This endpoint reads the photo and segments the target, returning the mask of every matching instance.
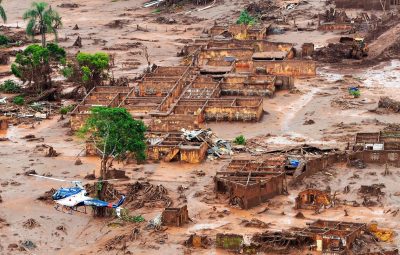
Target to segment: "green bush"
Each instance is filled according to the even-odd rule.
[[[0,35],[0,45],[7,45],[10,41],[8,37],[4,35]]]
[[[0,87],[0,91],[2,91],[6,93],[17,93],[21,91],[21,88],[15,81],[11,80],[6,80]]]
[[[246,144],[246,140],[244,136],[242,135],[239,136],[234,139],[234,143],[238,145],[244,145]]]
[[[69,78],[72,77],[73,73],[74,74],[73,68],[69,66],[66,66],[66,67],[62,69],[62,73],[65,78]]]
[[[256,19],[250,15],[247,11],[248,10],[243,10],[240,15],[240,16],[237,21],[236,23],[238,24],[253,25],[256,23]]]
[[[141,215],[136,216],[132,216],[130,215],[128,210],[126,209],[121,209],[120,216],[121,214],[121,219],[126,222],[133,222],[137,223],[144,222],[145,220],[143,216]]]
[[[351,89],[350,94],[356,98],[358,98],[362,95],[361,94],[359,90],[354,91],[356,90],[352,90]]]
[[[17,96],[13,99],[13,103],[17,105],[23,105],[24,103],[24,97],[22,96]]]
[[[74,105],[70,105],[62,107],[60,109],[60,114],[64,115],[70,112],[74,109]]]

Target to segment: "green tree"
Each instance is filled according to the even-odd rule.
[[[81,79],[86,89],[89,90],[98,85],[102,85],[103,81],[108,77],[108,71],[110,59],[107,53],[100,52],[95,54],[83,53],[79,53],[77,56],[77,60],[79,67]]]
[[[32,89],[35,93],[41,93],[42,91],[50,88],[52,84],[51,79],[51,75],[52,71],[51,64],[65,63],[66,53],[64,49],[55,44],[50,43],[45,47],[35,44],[29,46],[21,53],[17,53],[15,61],[11,66],[11,70],[14,75],[19,78],[24,82],[29,82],[28,87]]]
[[[145,148],[146,150],[145,137],[146,127],[142,121],[134,120],[128,111],[123,108],[93,107],[91,110],[91,115],[86,121],[85,125],[78,131],[78,135],[85,137],[93,142],[101,158],[100,179],[103,180],[106,178],[108,169],[109,169],[114,159],[120,160],[125,159],[128,155],[132,155],[139,161],[143,161],[145,158]],[[104,199],[107,186],[107,182],[100,182],[98,184],[98,195],[99,199]],[[106,212],[105,208],[98,208],[94,211],[97,216],[105,216]]]
[[[145,152],[146,148],[145,137],[146,127],[142,121],[134,120],[130,113],[126,109],[122,108],[96,107],[92,107],[90,117],[86,120],[85,124],[78,132],[79,135],[85,137],[85,136],[93,142],[101,158],[101,162],[100,177],[104,179],[108,170],[114,159],[121,160],[125,159],[129,155],[133,155],[137,161],[141,161],[145,160]]]
[[[240,16],[237,21],[236,23],[238,24],[253,25],[256,23],[256,19],[249,14],[247,10],[243,10],[240,15]]]
[[[58,39],[58,30],[62,25],[61,18],[57,12],[53,10],[51,6],[49,8],[47,3],[43,2],[32,2],[32,8],[26,11],[23,16],[23,20],[29,20],[26,29],[26,33],[34,38],[35,33],[39,32],[41,35],[42,48],[46,46],[46,33],[53,33],[55,36],[56,43]]]
[[[5,24],[6,21],[7,23],[7,16],[3,7],[1,4],[2,4],[2,0],[0,0],[0,16]]]

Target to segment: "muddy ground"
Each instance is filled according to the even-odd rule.
[[[399,207],[399,197],[393,195],[400,190],[397,184],[400,174],[399,169],[391,169],[393,175],[389,177],[381,175],[384,167],[372,166],[362,170],[348,169],[343,165],[329,170],[329,175],[322,173],[305,180],[303,184],[289,190],[289,195],[277,197],[249,211],[231,207],[224,200],[221,204],[213,192],[213,177],[230,159],[207,161],[198,165],[179,163],[150,163],[142,165],[116,165],[126,170],[131,180],[148,180],[155,184],[161,184],[169,190],[172,197],[176,198],[178,186],[183,186],[192,222],[182,228],[169,228],[162,233],[144,229],[145,223],[120,225],[92,217],[88,214],[75,213],[71,215],[55,211],[52,205],[36,200],[47,190],[60,187],[59,183],[36,179],[22,174],[31,169],[40,174],[50,173],[58,178],[81,179],[89,173],[97,171],[100,162],[97,158],[81,157],[82,165],[73,164],[84,148],[83,141],[70,134],[65,120],[60,121],[58,115],[51,118],[34,126],[11,127],[0,136],[7,137],[9,141],[0,142],[0,194],[3,201],[0,205],[0,219],[5,220],[0,225],[0,254],[122,254],[120,250],[107,249],[110,239],[123,234],[130,235],[135,227],[140,229],[139,237],[129,242],[127,249],[133,254],[225,254],[214,249],[204,249],[190,250],[181,244],[191,233],[206,234],[211,237],[220,232],[239,233],[247,236],[263,230],[255,228],[245,228],[239,223],[255,218],[271,224],[269,228],[279,230],[295,226],[302,227],[308,222],[319,218],[360,222],[378,221],[380,226],[400,230],[399,217],[384,213],[387,209]],[[231,139],[242,133],[248,139],[252,138],[272,149],[302,143],[344,148],[357,131],[379,131],[389,123],[399,122],[400,118],[398,114],[388,112],[380,115],[374,112],[380,96],[389,96],[400,101],[399,60],[394,60],[361,69],[333,66],[319,66],[317,78],[296,79],[296,92],[281,91],[274,98],[264,100],[264,117],[260,123],[210,123],[206,125],[222,138]],[[181,9],[178,13],[161,15],[177,20],[176,24],[159,24],[154,22],[159,14],[153,13],[154,9],[141,9],[142,1],[111,1],[89,0],[78,3],[78,8],[56,8],[66,1],[55,0],[50,2],[63,16],[64,28],[60,31],[61,43],[71,54],[78,51],[93,52],[101,50],[115,54],[116,64],[114,75],[134,78],[147,66],[141,47],[148,47],[151,62],[160,65],[177,65],[180,61],[176,54],[186,41],[200,35],[204,29],[217,22],[236,20],[240,10],[250,1],[219,1],[216,6],[205,11],[188,13],[189,9]],[[313,211],[301,210],[306,219],[295,218],[297,211],[293,209],[295,195],[311,183],[322,189],[328,186],[334,191],[341,192],[351,182],[351,190],[357,190],[361,184],[385,183],[385,198],[380,205],[372,207],[341,206],[315,215]],[[331,32],[306,31],[300,32],[290,31],[285,35],[272,35],[270,40],[297,43],[312,41],[316,44],[324,45],[339,38],[339,34]],[[22,26],[21,14],[29,7],[31,1],[16,0],[3,2],[9,17],[8,26]],[[147,222],[163,211],[162,207],[143,208],[130,212],[134,215],[142,215]],[[42,156],[35,147],[43,143],[53,146],[60,155],[54,158]],[[299,5],[299,12],[305,9],[317,12],[325,8],[320,1],[309,1],[307,5]],[[347,97],[347,87],[354,85],[361,86],[361,97],[355,100]],[[43,142],[27,142],[23,137],[29,134],[44,138]],[[296,19],[298,25],[306,24],[313,13],[309,13]],[[71,47],[78,34],[83,40],[83,47],[79,49]],[[36,247],[31,251],[19,248],[25,241],[31,241]],[[38,226],[27,229],[23,222],[31,218],[37,221]],[[353,191],[349,194],[341,194],[340,198],[350,200],[359,199]],[[396,236],[394,242],[383,246],[400,246],[400,237]],[[122,25],[115,27],[106,26],[115,20],[121,20]],[[314,120],[314,125],[304,125],[305,120]],[[196,170],[204,170],[205,176],[196,175]],[[184,204],[181,200],[174,199],[174,205]],[[356,182],[351,177],[356,173],[359,177]],[[267,207],[271,209],[263,213],[258,213]],[[348,211],[349,216],[344,216],[344,208]],[[80,30],[72,30],[76,23]],[[376,48],[373,53],[378,54],[381,49]]]

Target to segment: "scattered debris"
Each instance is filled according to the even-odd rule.
[[[187,247],[202,248],[206,249],[210,247],[213,243],[211,239],[207,235],[203,235],[191,234],[189,238],[186,241],[185,239],[184,245]]]
[[[23,223],[23,227],[29,229],[31,229],[36,228],[42,226],[34,219],[31,218],[29,219],[24,222]]]
[[[379,109],[380,108],[384,108],[391,111],[398,113],[400,112],[400,101],[397,101],[392,99],[388,97],[380,97],[378,104]]]
[[[266,223],[260,220],[254,218],[249,221],[250,220],[243,220],[241,221],[243,222],[239,223],[245,227],[262,228],[269,228],[271,224],[272,223]]]
[[[80,158],[77,158],[74,164],[75,165],[82,165],[83,164]],[[85,178],[86,180],[86,177]]]

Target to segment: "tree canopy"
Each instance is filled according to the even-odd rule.
[[[256,23],[256,19],[252,16],[249,14],[247,10],[243,10],[240,15],[240,16],[237,21],[237,24],[254,25]]]
[[[103,80],[107,78],[109,74],[105,71],[109,68],[110,57],[105,53],[99,52],[94,54],[84,53],[79,53],[77,56],[77,60],[81,74],[82,81],[85,85],[86,89],[89,90],[95,86],[102,84]]]
[[[23,16],[23,20],[28,20],[28,23],[26,29],[27,34],[33,37],[38,31],[42,37],[41,41],[44,48],[46,45],[46,33],[53,33],[57,43],[58,37],[58,28],[62,26],[61,18],[57,12],[53,10],[51,6],[49,7],[47,3],[43,2],[32,2],[32,8],[26,11]]]
[[[22,53],[18,53],[16,56],[15,62],[11,65],[11,69],[13,74],[24,82],[28,81],[30,86],[37,92],[42,92],[42,91],[51,87],[51,76],[52,69],[50,63],[65,63],[66,53],[64,49],[55,44],[49,43],[46,48],[36,44],[28,46]]]
[[[131,154],[139,161],[145,160],[145,151],[146,147],[145,138],[146,127],[142,121],[135,120],[126,109],[122,108],[98,107],[93,107],[91,110],[91,115],[86,121],[85,125],[79,130],[79,133],[82,137],[88,135],[95,145],[102,158],[101,171],[101,177],[105,178],[109,160],[117,159],[118,160],[124,159]]]

